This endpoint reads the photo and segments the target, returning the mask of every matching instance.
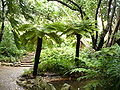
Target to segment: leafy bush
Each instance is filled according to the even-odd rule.
[[[31,77],[29,76],[33,73],[31,69],[32,68],[28,69],[30,70],[24,69],[24,74],[23,72],[22,77]]]
[[[7,29],[6,28],[3,35],[3,39],[1,43],[0,44],[0,61],[15,62],[13,61],[19,60],[17,59],[24,54],[22,53],[26,53],[25,52],[24,50],[20,50],[17,48],[15,43],[13,34],[11,30]]]
[[[117,44],[111,47],[105,48],[104,48],[100,51],[95,52],[93,51],[87,50],[82,53],[81,52],[80,60],[81,60],[86,63],[86,64],[88,67],[83,69],[81,68],[77,68],[72,70],[71,73],[79,71],[77,72],[85,72],[85,76],[79,77],[78,79],[80,80],[85,78],[87,79],[91,79],[91,80],[85,87],[85,88],[89,88],[89,90],[95,89],[99,90],[103,89],[101,90],[120,90],[120,48]]]
[[[74,49],[72,48],[60,47],[62,48],[55,48],[42,50],[42,52],[39,66],[38,71],[39,72],[43,71],[44,72],[51,72],[61,74],[63,74],[67,71],[74,67]]]

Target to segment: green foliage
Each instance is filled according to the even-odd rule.
[[[63,74],[69,70],[74,67],[74,49],[72,48],[60,47],[62,48],[55,48],[42,50],[40,62],[38,70],[38,72],[44,71],[42,72],[48,72],[46,71],[60,74]]]
[[[1,43],[0,44],[0,61],[4,61],[11,62],[17,61],[19,58],[20,57],[26,52],[23,50],[19,50],[16,46],[15,41],[14,43],[14,38],[13,34],[11,30],[8,29],[10,28],[6,28],[4,32],[3,39]]]
[[[116,39],[117,41],[120,37],[120,29],[114,36]]]
[[[22,76],[26,76],[24,77],[29,76],[32,74],[32,70],[28,69],[30,70],[24,69],[24,74],[23,72]]]
[[[63,32],[63,34],[67,34],[69,36],[76,34],[79,34],[83,36],[87,36],[88,34],[89,32],[89,34],[93,32],[93,31],[97,31],[97,30],[94,25],[96,23],[90,20],[84,20],[82,21],[74,21],[70,22],[72,21],[67,22],[66,27],[66,28]]]
[[[120,47],[118,45],[114,45],[114,46],[108,48],[104,48],[100,51],[95,52],[93,51],[87,50],[82,53],[81,54],[80,60],[84,62],[88,66],[83,69],[83,68],[74,69],[71,71],[72,73],[75,72],[85,72],[85,76],[78,78],[79,80],[87,78],[85,79],[91,79],[91,82],[88,83],[85,88],[89,88],[90,90],[95,89],[100,90],[97,88],[102,88],[102,90],[119,90],[120,88]]]
[[[38,37],[43,38],[43,44],[47,43],[47,46],[49,46],[49,44],[53,44],[55,42],[59,44],[63,41],[61,40],[60,36],[57,34],[60,30],[61,32],[62,26],[59,26],[64,24],[59,23],[49,23],[44,25],[43,26],[31,24],[25,24],[21,25],[18,29],[18,31],[21,31],[22,33],[20,37],[21,37],[22,46],[27,50],[29,51],[29,50],[33,51],[35,49],[37,40]],[[43,47],[45,47],[44,44]]]

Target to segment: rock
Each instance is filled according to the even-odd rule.
[[[32,84],[28,84],[25,86],[29,89],[32,88],[33,85]]]
[[[37,77],[35,78],[37,79],[30,79],[20,78],[16,81],[19,85],[24,87],[28,90],[56,90],[54,86],[51,84],[46,82],[42,79],[43,78],[39,76]]]
[[[12,64],[16,67],[21,66],[21,63],[19,62],[15,62]]]
[[[13,63],[11,63],[10,66],[13,66]]]
[[[20,80],[16,80],[16,83],[20,85],[21,83],[21,81]]]
[[[28,79],[27,82],[29,84],[34,84],[34,79]]]
[[[25,81],[25,78],[20,77],[19,80],[21,81]]]
[[[71,85],[70,85],[66,83],[62,86],[61,90],[71,90]]]
[[[25,87],[27,83],[24,82],[26,81],[22,81],[18,80],[16,81],[18,85]]]
[[[36,79],[32,88],[30,89],[33,90],[56,90],[54,86],[53,85],[48,83],[44,81],[43,81],[42,77],[36,77]]]
[[[5,62],[1,63],[1,65],[6,66],[13,66],[13,63],[3,63]]]
[[[27,84],[27,81],[22,81],[22,84]]]
[[[48,88],[50,90],[56,90],[56,89],[53,85],[49,83],[48,85],[50,86],[50,89]]]

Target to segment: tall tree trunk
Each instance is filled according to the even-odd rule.
[[[95,27],[96,29],[98,25],[97,20],[99,10],[102,0],[99,0],[98,3],[96,11],[95,18],[96,24],[95,22]],[[94,36],[92,36],[93,48],[94,49],[96,50],[97,49],[97,45],[98,35],[98,31],[96,31],[96,35],[94,40]]]
[[[77,34],[76,36],[77,38],[76,49],[75,62],[75,63],[78,68],[79,64],[78,62],[79,58],[78,60],[79,56],[79,52],[80,46],[80,41],[81,37],[80,34]]]
[[[108,31],[106,30],[104,30],[100,37],[100,40],[98,45],[97,50],[98,51],[102,48],[104,43],[104,39]]]
[[[105,37],[107,33],[108,32],[112,21],[111,22],[110,11],[111,13],[112,0],[109,0],[108,3],[107,16],[107,23],[106,27],[103,31],[100,37],[100,40],[98,45],[97,50],[100,50],[103,46]]]
[[[94,35],[91,34],[92,42],[92,47],[95,51],[96,49],[96,42],[95,44],[96,39],[95,39]],[[93,31],[93,33],[94,33],[94,32]]]
[[[42,38],[39,38],[38,36],[37,46],[36,50],[35,59],[33,71],[33,76],[36,77],[37,76],[37,72],[39,61],[42,48]]]
[[[1,43],[2,39],[4,29],[5,25],[4,27],[5,15],[5,4],[4,0],[0,0],[2,1],[2,14],[1,12],[2,19],[2,23],[0,33],[0,41]]]
[[[110,43],[112,36],[112,34],[114,30],[112,30],[112,25],[113,27],[112,22],[115,15],[117,3],[116,0],[114,0],[113,4],[113,8],[112,8],[110,20],[109,27],[108,39],[106,44],[106,48],[107,47],[111,46],[111,41]],[[119,10],[119,7],[117,12],[119,12],[120,8]],[[116,17],[119,17],[120,15],[118,16]]]
[[[113,29],[113,34],[110,40],[110,44],[109,42],[110,45],[109,46],[113,45],[115,42],[115,35],[118,31],[118,29],[120,25],[120,18],[117,18],[116,24],[114,30]]]

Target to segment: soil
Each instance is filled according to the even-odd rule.
[[[16,82],[18,76],[19,78],[20,74],[21,76],[24,71],[24,69],[28,69],[31,67],[12,67],[0,66],[0,90],[26,90],[22,88],[23,87],[18,86]]]

